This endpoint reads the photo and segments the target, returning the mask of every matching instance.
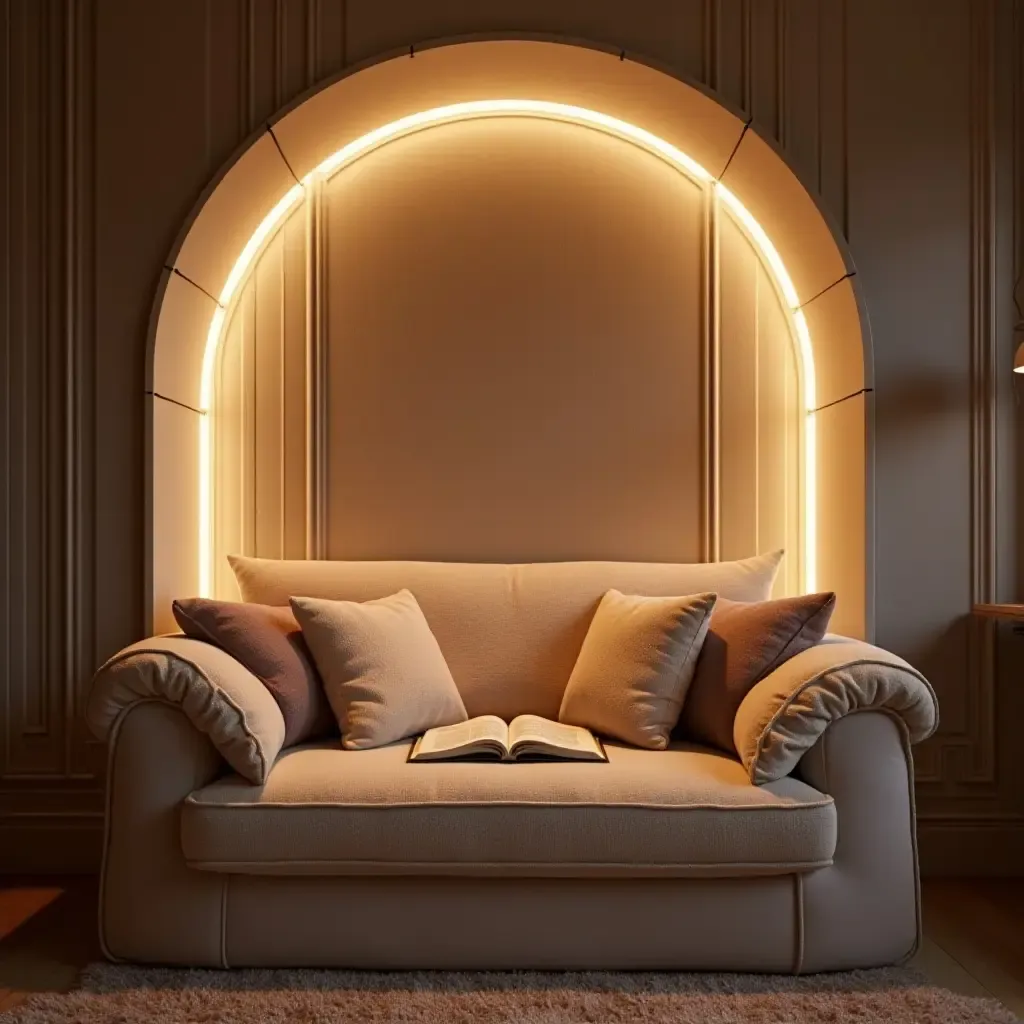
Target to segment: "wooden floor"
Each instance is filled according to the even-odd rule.
[[[1024,1020],[1024,879],[1007,880],[937,880],[924,882],[924,941],[914,963],[936,983],[965,994],[996,997]],[[33,879],[0,877],[0,1011],[11,1008],[34,991],[65,990],[73,986],[82,965],[102,959],[95,934],[96,884],[93,878]]]

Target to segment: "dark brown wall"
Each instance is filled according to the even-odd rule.
[[[714,88],[755,117],[822,199],[850,241],[871,316],[875,354],[877,641],[914,661],[932,677],[943,701],[943,729],[917,758],[925,867],[974,870],[1024,863],[1024,778],[1015,749],[1024,707],[1017,642],[1007,627],[997,636],[967,619],[972,600],[1018,597],[1016,419],[1009,370],[1013,349],[1013,288],[1024,266],[1021,136],[1024,9],[1010,0],[436,0],[5,0],[0,25],[1,110],[0,391],[0,866],[62,867],[95,863],[102,806],[103,751],[83,732],[78,709],[93,666],[143,631],[143,385],[147,320],[158,274],[180,225],[205,184],[246,135],[287,101],[351,63],[428,38],[468,33],[532,32],[588,38],[646,55]]]

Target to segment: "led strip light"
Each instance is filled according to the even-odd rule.
[[[540,100],[498,99],[457,103],[414,113],[382,126],[341,147],[291,188],[261,221],[234,264],[218,297],[218,305],[210,322],[202,364],[200,390],[199,461],[199,594],[206,597],[212,594],[212,550],[213,516],[211,415],[215,363],[229,304],[258,252],[281,221],[303,196],[306,187],[314,177],[331,175],[380,146],[417,131],[447,123],[497,116],[530,116],[591,127],[634,144],[659,157],[689,177],[701,183],[712,182],[716,197],[731,211],[761,253],[790,312],[800,356],[804,413],[803,480],[803,589],[808,592],[816,590],[816,491],[815,382],[813,356],[808,326],[791,278],[778,252],[764,230],[734,194],[693,159],[672,144],[635,125],[586,108]]]

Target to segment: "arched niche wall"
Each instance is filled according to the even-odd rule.
[[[150,387],[152,476],[150,516],[153,627],[168,628],[168,602],[178,594],[216,590],[229,597],[219,555],[231,549],[296,557],[461,557],[503,560],[558,557],[735,558],[771,545],[781,535],[791,555],[782,590],[834,589],[841,595],[835,628],[858,636],[871,634],[869,342],[851,261],[814,201],[774,149],[740,118],[704,92],[647,65],[596,49],[541,41],[509,40],[438,45],[355,70],[287,110],[246,147],[202,199],[173,253],[154,307]],[[516,543],[465,552],[418,542],[400,551],[339,547],[330,537],[331,480],[341,471],[330,462],[330,288],[324,267],[347,257],[324,249],[343,232],[327,227],[371,168],[400,169],[406,153],[480,130],[493,132],[485,151],[514,119],[562,134],[561,150],[607,147],[590,166],[607,169],[629,148],[629,174],[658,176],[654,164],[667,164],[693,189],[694,209],[677,213],[701,223],[678,320],[693,325],[699,360],[680,374],[680,399],[696,428],[684,491],[693,499],[679,525],[687,543],[607,544],[608,533],[581,547],[556,543],[531,553]],[[301,406],[300,428],[259,436],[260,413],[238,374],[275,381],[273,402]],[[251,475],[256,448],[274,451],[278,520],[257,527],[255,511],[265,500]],[[767,443],[759,408],[779,402],[785,452],[764,470],[756,452]],[[763,372],[764,352],[792,363],[766,391],[755,382],[752,404],[737,381]],[[782,527],[760,530],[765,493],[779,510]],[[271,551],[256,541],[259,528],[278,534]],[[302,339],[302,345],[266,343],[275,336]],[[266,352],[274,352],[275,366],[258,368]],[[246,494],[254,511],[230,505]],[[662,370],[655,359],[646,370],[651,380]],[[601,466],[588,463],[580,472],[600,475]],[[499,116],[507,123],[494,135],[492,122]],[[651,533],[668,537],[662,522]]]

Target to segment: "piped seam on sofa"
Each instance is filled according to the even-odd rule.
[[[239,810],[243,811],[329,809],[341,811],[360,810],[378,810],[385,811],[431,809],[439,807],[477,809],[521,807],[525,808],[642,810],[687,812],[696,811],[763,811],[767,812],[816,810],[834,805],[834,798],[826,793],[821,801],[785,804],[669,804],[643,803],[634,801],[612,802],[496,800],[391,802],[359,803],[330,801],[314,802],[293,802],[205,801],[197,799],[194,792],[182,802],[203,811]]]
[[[98,678],[108,669],[131,659],[138,655],[157,655],[165,657],[188,667],[207,683],[219,698],[238,715],[242,731],[247,739],[250,750],[255,752],[261,769],[260,778],[265,782],[269,772],[269,766],[258,738],[249,725],[245,710],[222,688],[212,681],[203,669],[193,661],[175,652],[157,648],[129,648],[110,658],[96,673],[94,678]],[[159,701],[184,712],[183,704],[158,696],[141,696],[120,709],[115,720],[136,704],[146,701]],[[200,733],[204,731],[185,713],[191,723]],[[103,739],[110,740],[110,733],[113,729],[113,722],[111,729]],[[225,759],[223,754],[218,750],[221,757]],[[239,661],[238,666],[244,668]]]
[[[230,967],[227,956],[227,931],[228,909],[228,891],[231,875],[227,872],[223,878],[221,901],[220,944],[220,953],[221,965],[224,970]]]
[[[910,805],[910,835],[913,863],[915,907],[915,933],[914,940],[909,951],[895,962],[899,965],[906,964],[920,949],[923,926],[919,858],[918,854],[916,800],[914,778],[914,767],[909,729],[903,718],[890,709],[875,707],[857,709],[849,715],[871,713],[886,715],[894,722],[899,736],[908,777],[908,798]],[[827,728],[819,738],[822,745],[821,762],[826,788],[828,788],[828,762],[827,749],[829,741],[829,736]],[[840,854],[840,839],[837,835],[836,854]]]
[[[115,763],[118,746],[117,740],[124,720],[129,712],[142,703],[167,703],[155,698],[141,698],[122,708],[113,721],[107,735],[108,746],[103,843],[102,847],[98,898],[99,902],[97,921],[99,942],[101,951],[108,960],[114,963],[125,962],[112,953],[106,941],[106,923],[105,918],[108,860],[111,837],[112,805],[113,797],[113,781],[115,777]]]
[[[259,874],[252,868],[303,867],[320,869],[325,867],[359,869],[348,872],[333,870],[330,874],[359,876],[379,872],[386,875],[414,875],[418,872],[433,873],[441,869],[451,869],[451,874],[476,870],[538,869],[548,871],[553,868],[586,868],[588,872],[641,870],[657,877],[677,871],[735,871],[735,875],[724,875],[720,877],[745,877],[747,870],[757,878],[756,872],[768,871],[768,875],[792,874],[797,876],[834,865],[833,858],[802,862],[722,862],[718,861],[669,863],[665,862],[592,862],[577,860],[571,863],[556,861],[412,861],[313,859],[274,859],[245,861],[192,859],[185,857],[186,867],[229,875],[233,872]],[[568,874],[549,877],[587,877],[582,872],[579,876]],[[382,868],[398,870],[380,872]],[[698,877],[716,877],[702,874]]]
[[[908,776],[908,790],[910,806],[911,824],[910,828],[914,873],[916,924],[914,941],[909,951],[897,962],[903,964],[910,960],[919,950],[922,936],[923,926],[919,856],[917,834],[917,823],[915,781],[915,772],[909,732],[905,722],[898,715],[893,715],[901,740]]]
[[[805,928],[803,882],[803,877],[801,873],[793,873],[796,927],[793,975],[801,974],[804,960],[805,942]]]
[[[887,668],[903,671],[923,684],[931,697],[933,706],[933,723],[927,733],[921,737],[922,741],[933,735],[938,726],[937,698],[933,688],[926,678],[910,665],[895,663],[878,659],[855,659],[836,665],[832,665],[805,681],[787,695],[758,736],[753,757],[748,770],[748,777],[751,784],[758,785],[755,779],[755,771],[762,754],[766,738],[786,711],[804,691],[834,671],[862,666]],[[841,718],[860,711],[883,711],[901,718],[909,736],[909,728],[904,720],[891,709],[880,706],[868,706],[853,709]],[[825,724],[825,731],[834,718]]]

